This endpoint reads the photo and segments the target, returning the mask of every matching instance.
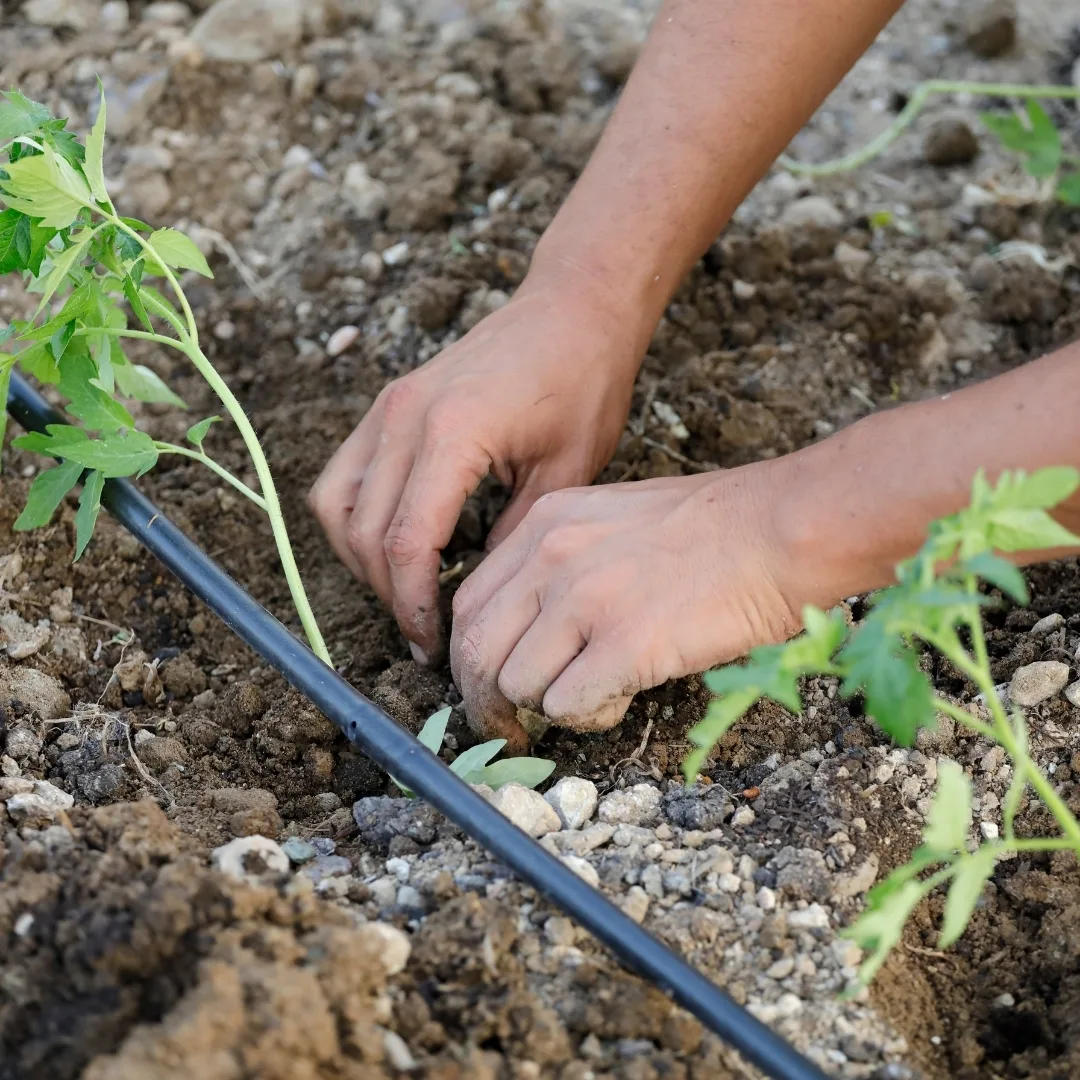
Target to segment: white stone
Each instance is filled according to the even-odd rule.
[[[38,734],[28,727],[15,727],[8,732],[5,744],[6,753],[16,761],[23,762],[36,759],[41,752],[44,742]]]
[[[847,242],[841,241],[834,250],[834,258],[840,266],[848,280],[855,280],[859,278],[872,257],[869,251],[855,247]]]
[[[622,910],[637,923],[642,923],[646,917],[650,903],[650,899],[647,893],[640,886],[636,885],[630,888],[622,903]]]
[[[749,301],[755,298],[757,294],[757,285],[737,279],[732,283],[732,291],[735,298],[741,301]]]
[[[342,183],[342,194],[360,221],[374,221],[381,215],[387,206],[388,192],[386,184],[372,177],[363,163],[354,161],[347,167]]]
[[[287,855],[275,841],[260,835],[253,835],[235,839],[213,850],[212,863],[221,872],[242,882],[257,883],[266,874],[274,875],[289,873],[291,865]]]
[[[0,617],[0,631],[4,635],[6,653],[13,660],[25,659],[39,652],[49,641],[51,635],[48,626],[41,626],[30,623],[23,619],[16,612],[8,612]]]
[[[793,929],[823,929],[829,927],[829,916],[819,904],[813,903],[804,909],[792,911],[788,917],[788,926]]]
[[[586,859],[573,855],[563,855],[562,862],[588,884],[594,888],[599,888],[599,877],[595,868]]]
[[[561,824],[558,814],[539,793],[516,783],[510,783],[499,788],[491,798],[491,804],[530,836],[537,838],[560,830]]]
[[[157,0],[143,8],[142,21],[167,26],[179,26],[188,22],[191,18],[191,11],[187,4],[176,0]]]
[[[809,195],[794,201],[785,208],[780,219],[782,224],[794,228],[818,227],[823,228],[838,228],[843,224],[844,218],[840,210],[824,196]]]
[[[1066,688],[1064,695],[1069,702],[1075,707],[1080,708],[1080,679]]]
[[[35,919],[32,913],[25,912],[16,919],[13,927],[13,931],[16,936],[23,939],[29,935],[34,925]]]
[[[717,882],[719,889],[723,892],[733,894],[739,891],[742,885],[742,879],[737,875],[733,873],[721,873],[718,877]]]
[[[202,16],[191,31],[191,40],[206,57],[217,60],[252,63],[277,57],[294,49],[300,44],[304,23],[304,0],[218,0]]]
[[[387,859],[385,866],[386,871],[396,877],[400,882],[404,883],[408,881],[411,873],[411,867],[407,860],[397,857]]]
[[[35,25],[53,28],[66,28],[84,31],[90,29],[99,12],[97,5],[90,0],[28,0],[22,7],[22,13],[29,22]]]
[[[735,812],[731,820],[731,824],[736,827],[743,827],[749,825],[754,822],[756,815],[751,807],[745,805],[738,808]]]
[[[100,23],[102,29],[111,33],[122,33],[128,28],[130,20],[129,4],[125,0],[109,0],[101,6]]]
[[[402,241],[385,249],[382,253],[382,259],[385,265],[393,267],[401,264],[405,262],[409,255],[409,245],[407,241]]]
[[[407,1045],[400,1035],[390,1030],[384,1030],[383,1034],[384,1046],[387,1060],[394,1070],[401,1072],[412,1072],[416,1067],[416,1062]]]
[[[617,824],[638,825],[645,820],[652,817],[659,805],[661,797],[660,789],[648,784],[638,784],[626,789],[614,792],[606,796],[599,804],[599,817],[601,821]]]
[[[34,784],[33,793],[44,801],[47,805],[55,811],[65,811],[71,809],[74,805],[74,797],[70,794],[49,782],[44,780],[36,780]]]
[[[756,904],[761,910],[770,911],[775,909],[777,902],[775,891],[763,885],[757,892],[755,898]]]
[[[1015,672],[1009,685],[1009,696],[1012,703],[1024,707],[1033,707],[1061,692],[1065,688],[1070,676],[1070,667],[1061,661],[1042,661],[1030,664],[1020,668]]]
[[[1032,636],[1041,637],[1045,636],[1055,631],[1065,625],[1065,618],[1059,613],[1052,613],[1042,618],[1031,628],[1030,632]]]
[[[786,978],[794,971],[795,963],[794,958],[790,956],[785,956],[775,962],[767,969],[765,973],[768,978],[779,980]]]
[[[388,976],[393,976],[404,970],[411,952],[411,943],[407,933],[387,923],[375,921],[363,924],[358,929],[358,934],[370,942],[374,953],[378,956]]]
[[[980,832],[984,839],[989,840],[995,840],[999,838],[999,829],[996,823],[988,821],[980,821]]]
[[[360,335],[360,328],[354,325],[346,325],[337,329],[329,338],[326,345],[327,356],[336,357],[347,351],[358,339]]]
[[[576,777],[563,777],[543,797],[549,803],[557,814],[565,829],[579,829],[590,820],[597,807],[598,797],[596,785],[587,779]]]

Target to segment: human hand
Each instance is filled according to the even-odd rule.
[[[647,339],[595,286],[571,269],[563,269],[556,284],[523,284],[513,300],[426,364],[386,387],[362,421],[333,457],[311,491],[309,502],[338,557],[391,608],[417,659],[425,663],[440,654],[443,639],[437,607],[440,551],[449,542],[466,498],[489,472],[514,491],[488,542],[491,546],[510,533],[539,496],[559,488],[589,483],[614,452],[628,412],[634,379]]]
[[[516,717],[518,706],[542,713],[551,723],[579,730],[605,730],[620,721],[636,691],[737,658],[759,644],[782,641],[798,629],[802,598],[787,582],[792,573],[773,511],[778,463],[766,462],[730,471],[554,492],[538,501],[518,527],[463,584],[455,596],[450,662],[472,726],[485,737],[508,739],[507,753],[524,751],[528,741]]]

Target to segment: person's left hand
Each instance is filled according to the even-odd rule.
[[[758,644],[782,641],[798,628],[798,612],[777,573],[789,569],[774,523],[772,480],[775,463],[767,462],[725,472],[559,491],[540,498],[522,522],[463,584],[455,597],[450,663],[472,727],[486,737],[508,739],[507,752],[524,752],[528,740],[516,717],[518,706],[543,713],[550,722],[578,730],[603,730],[620,721],[636,691],[739,657]]]

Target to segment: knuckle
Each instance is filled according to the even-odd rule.
[[[452,600],[452,612],[453,616],[456,620],[464,618],[470,610],[472,606],[472,588],[467,581],[461,585],[455,593]]]
[[[484,660],[486,649],[486,641],[483,629],[476,625],[469,627],[457,637],[457,646],[456,650],[461,670],[468,675],[484,669]]]
[[[365,561],[377,547],[378,541],[372,530],[363,524],[350,521],[346,531],[346,542],[349,548],[361,561]]]
[[[415,563],[423,552],[423,546],[414,528],[407,523],[397,522],[391,524],[383,540],[383,551],[390,565],[399,567]]]
[[[442,442],[453,437],[456,433],[465,430],[461,410],[445,401],[440,401],[428,410],[425,423],[425,433],[428,439],[434,442]]]
[[[403,378],[395,381],[387,386],[379,395],[383,416],[387,421],[397,417],[415,400],[416,394],[415,390],[408,380]]]

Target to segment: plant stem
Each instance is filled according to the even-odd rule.
[[[203,452],[164,442],[155,442],[155,447],[162,453],[177,455],[186,457],[201,463],[211,470],[266,512],[266,503],[262,496],[250,488],[213,459]]]
[[[910,126],[933,94],[962,93],[1002,97],[1072,99],[1080,98],[1080,88],[1057,85],[1024,85],[942,80],[929,80],[919,85],[912,94],[907,104],[886,129],[860,149],[842,157],[819,164],[801,163],[783,154],[778,160],[779,164],[796,175],[817,176],[833,175],[857,169],[881,153]]]
[[[181,306],[186,326],[186,338],[177,346],[185,353],[228,411],[239,431],[256,470],[266,513],[270,520],[275,542],[295,608],[312,649],[329,667],[332,661],[316,621],[297,566],[270,468],[256,433],[244,410],[229,387],[199,347],[198,327],[191,307],[173,272],[148,241],[114,214],[104,216],[118,229],[132,237],[163,269],[164,275]]]
[[[1056,851],[1061,850],[1076,850],[1075,846],[1072,841],[1061,838],[1034,838],[1009,841],[1005,846],[1004,851],[1011,850],[1021,852]]]
[[[936,695],[932,701],[932,707],[937,711],[944,713],[983,737],[992,739],[996,738],[996,733],[991,727],[981,722],[964,709]]]
[[[163,335],[143,331],[106,327],[81,327],[74,330],[72,337],[84,337],[100,335],[145,340],[174,348],[186,354],[186,350],[181,342],[176,339]]]

